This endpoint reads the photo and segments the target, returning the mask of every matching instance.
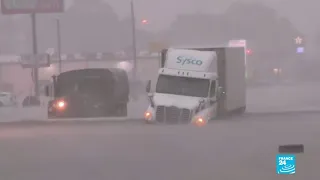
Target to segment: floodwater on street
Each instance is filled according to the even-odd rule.
[[[49,125],[29,127],[18,126],[4,127],[0,129],[0,145],[1,149],[0,160],[0,170],[1,178],[5,180],[54,180],[58,179],[79,180],[93,179],[98,180],[108,179],[119,180],[161,180],[165,179],[172,180],[184,179],[188,180],[199,179],[203,180],[222,179],[239,179],[243,180],[258,179],[264,180],[277,179],[286,179],[286,175],[276,175],[275,168],[275,155],[280,144],[305,144],[305,154],[299,154],[297,158],[297,174],[290,179],[316,179],[318,158],[317,153],[320,149],[315,137],[319,136],[319,113],[287,114],[264,116],[255,115],[235,118],[228,120],[217,120],[204,127],[198,127],[190,125],[146,125],[142,123],[128,124],[107,123],[84,125]]]

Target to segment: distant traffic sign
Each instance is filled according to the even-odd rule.
[[[20,63],[23,68],[34,68],[49,67],[50,65],[50,55],[48,54],[39,54],[35,55],[27,54],[25,55],[21,55],[20,58]]]
[[[298,36],[298,37],[295,38],[295,44],[299,45],[302,44],[303,39],[302,38]]]
[[[246,47],[247,45],[247,44],[246,40],[230,40],[228,44],[229,47]]]
[[[297,53],[299,54],[304,53],[305,50],[304,47],[297,47],[296,52]]]
[[[64,10],[64,0],[1,0],[1,10],[3,14],[23,14],[42,13],[56,13],[63,12]]]

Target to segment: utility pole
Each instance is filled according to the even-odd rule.
[[[33,13],[31,15],[32,26],[32,30],[33,46],[33,51],[35,63],[35,65],[32,70],[34,85],[34,92],[36,97],[39,97],[39,64],[37,54],[38,54],[37,39],[36,21],[36,15],[37,14]]]
[[[57,36],[57,45],[58,53],[59,69],[59,73],[63,72],[62,71],[62,65],[61,50],[61,34],[60,29],[61,31],[60,24],[60,19],[56,19]]]
[[[134,4],[133,0],[131,0],[131,14],[132,30],[132,47],[133,63],[133,77],[135,81],[137,78],[137,57],[136,52],[137,54],[136,45],[136,32],[135,17],[134,8]]]

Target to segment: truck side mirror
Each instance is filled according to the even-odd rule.
[[[220,86],[219,88],[218,86],[217,93],[217,100],[219,100],[225,93],[223,89],[224,88]]]
[[[204,106],[202,105],[206,102],[205,101],[204,99],[200,99],[199,102],[199,104],[197,110],[198,111],[202,109],[200,108]]]
[[[223,90],[224,89],[220,86],[219,88],[218,86],[217,92],[218,96],[220,96],[225,93]]]
[[[155,105],[153,99],[153,93],[148,93],[148,97],[151,107],[155,107]]]
[[[48,98],[50,96],[49,91],[49,86],[47,84],[45,87],[45,94]]]
[[[151,89],[151,80],[148,80],[146,88],[146,92],[149,93],[150,93]]]
[[[52,76],[53,84],[55,86],[57,80],[57,76],[55,75]]]

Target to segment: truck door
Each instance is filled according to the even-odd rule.
[[[51,83],[48,85],[49,89],[49,95],[50,97],[54,97],[55,96],[54,92],[55,94],[54,89],[54,85],[55,84]]]
[[[209,98],[208,107],[210,109],[209,112],[209,116],[214,118],[215,114],[217,107],[217,102],[216,104],[217,99],[216,95],[217,87],[217,82],[216,80],[212,80],[210,84],[209,94]]]

